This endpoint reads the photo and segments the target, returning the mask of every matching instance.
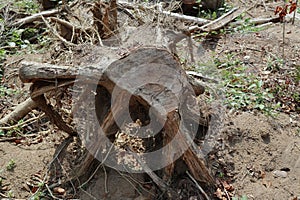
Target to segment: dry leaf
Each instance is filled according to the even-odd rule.
[[[61,195],[65,193],[65,189],[59,187],[55,187],[53,190],[54,193],[62,194]]]
[[[225,181],[223,182],[222,183],[222,184],[224,188],[225,189],[230,192],[234,191],[234,187],[230,184],[229,184]]]
[[[270,188],[272,186],[272,182],[270,181],[266,181],[264,178],[262,181],[262,185],[266,187],[266,188]]]
[[[223,194],[224,194],[220,188],[219,187],[215,193],[214,193],[219,199],[223,199]]]

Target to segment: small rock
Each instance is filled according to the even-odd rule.
[[[247,61],[249,61],[250,60],[250,56],[244,56],[244,60]]]
[[[274,171],[273,172],[274,177],[279,177],[286,178],[287,176],[287,172],[285,171],[276,170]]]

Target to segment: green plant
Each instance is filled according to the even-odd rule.
[[[29,14],[37,13],[39,10],[39,4],[34,0],[18,0],[14,2],[14,6],[15,6],[22,12],[31,13]]]
[[[15,160],[13,159],[11,159],[6,166],[6,169],[10,171],[12,171],[16,166]]]
[[[40,191],[36,192],[33,196],[28,199],[31,200],[38,200],[43,199],[44,196],[45,198],[45,193],[44,193]]]
[[[300,66],[297,66],[296,68],[295,75],[295,79],[298,85],[300,81]]]
[[[9,190],[7,193],[8,198],[12,199],[12,197],[13,199],[15,195],[14,194],[12,190]]]
[[[246,195],[243,195],[241,198],[237,197],[232,197],[232,200],[247,200],[248,199]]]
[[[16,90],[13,89],[9,88],[8,88],[2,85],[0,85],[0,97],[3,97],[9,95],[16,94],[20,91]]]
[[[240,61],[234,54],[228,54],[222,62],[220,59],[215,59],[216,65],[220,68],[223,81],[222,80],[222,84],[225,90],[225,94],[226,98],[225,103],[229,108],[238,109],[242,109],[252,110],[254,109],[262,111],[269,114],[278,107],[273,102],[274,96],[270,89],[266,87],[262,79],[254,73],[251,73],[249,66]]]

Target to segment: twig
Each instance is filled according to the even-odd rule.
[[[62,152],[67,149],[67,148],[72,141],[73,141],[73,137],[70,136],[64,140],[58,147],[56,150],[52,160],[49,164],[50,167],[54,162],[54,161],[58,159],[61,153]]]
[[[268,10],[264,0],[262,0],[262,3],[265,10],[267,13]]]
[[[21,137],[8,137],[6,138],[0,138],[0,142],[9,142],[17,140],[23,138]]]
[[[76,44],[69,42],[64,38],[59,35],[50,25],[45,19],[42,15],[41,17],[42,19],[49,30],[60,40],[65,44],[71,46],[77,46]]]
[[[80,28],[76,27],[69,22],[66,21],[55,17],[49,17],[49,18],[51,22],[55,22],[60,24],[69,29],[70,30],[76,29],[75,30],[79,29]]]
[[[15,22],[10,25],[9,26],[9,27],[13,27],[14,25],[14,27],[21,26],[25,24],[31,23],[37,20],[41,20],[43,18],[41,17],[46,17],[53,16],[59,13],[59,10],[57,9],[53,10],[49,10],[38,13],[32,15],[19,20]]]
[[[202,188],[198,183],[188,171],[186,171],[186,172],[190,179],[194,182],[197,187],[205,197],[207,200],[211,200],[210,199],[203,189]]]
[[[177,13],[172,13],[174,12],[160,10],[159,13],[163,14],[167,16],[176,18],[182,20],[186,21],[193,22],[197,23],[199,25],[203,25],[208,23],[212,21],[209,20],[196,17],[189,16]]]
[[[161,14],[165,15],[169,17],[173,17],[178,19],[186,21],[193,22],[197,23],[199,25],[203,25],[210,22],[211,21],[206,19],[195,17],[189,16],[181,14],[175,13],[169,11],[165,11],[160,8],[161,6],[157,7],[159,8],[157,12]],[[146,10],[147,8],[139,6],[140,7],[138,7],[127,2],[121,1],[119,1],[118,4],[124,7],[134,9],[139,9]]]
[[[226,189],[224,187],[224,190],[228,200],[230,200],[231,199]]]
[[[295,4],[296,2],[296,9],[293,14],[292,25],[294,25],[296,15],[297,11],[298,0],[296,0]]]
[[[9,197],[4,194],[0,192],[0,197],[7,198]]]
[[[34,117],[29,119],[25,121],[11,126],[5,127],[0,127],[0,130],[11,130],[22,126],[32,121],[34,121],[44,116],[44,112],[41,116]]]
[[[269,18],[258,18],[250,19],[248,23],[251,24],[255,25],[259,25],[271,22],[278,22],[280,21],[279,17],[271,17]],[[246,23],[243,21],[236,21],[238,22],[234,22],[230,23],[231,28],[232,27],[234,27],[244,24],[242,23]]]
[[[205,81],[210,82],[217,83],[215,84],[219,83],[219,81],[211,78],[206,77],[201,74],[194,71],[186,71],[187,74],[191,76],[194,76]]]
[[[59,9],[53,9],[55,10],[51,10],[43,11],[39,13],[34,14],[30,16],[26,17],[15,22],[8,26],[10,27],[17,26],[21,26],[25,24],[31,23],[37,20],[41,20],[44,16],[45,17],[53,16],[61,12]],[[71,3],[69,7],[71,8],[75,6],[78,2],[78,0],[76,1]]]
[[[284,64],[285,62],[285,19],[284,17],[283,28],[283,35],[282,50],[282,57]]]
[[[104,183],[104,190],[106,194],[110,191],[108,191],[107,182],[108,179],[107,178],[107,173],[104,165],[102,165],[104,173],[104,180],[105,178]]]
[[[163,192],[167,192],[167,196],[168,195],[170,199],[176,199],[177,195],[177,193],[171,188],[159,177],[150,169],[148,165],[137,156],[136,153],[132,152],[133,157],[134,157],[141,166],[143,169],[149,176],[154,182]]]
[[[113,144],[112,144],[109,150],[106,155],[102,161],[97,167],[91,175],[84,183],[79,186],[80,187],[81,187],[87,184],[93,177],[96,173],[100,167],[101,166],[102,166],[104,162],[105,162],[108,157],[108,155],[109,155],[111,151],[114,146]]]
[[[231,21],[244,12],[245,12],[245,9],[238,10],[240,9],[237,7],[236,7],[232,9],[231,10],[215,20],[200,27],[200,30],[207,31],[209,31],[207,32],[217,30],[219,29],[230,22]],[[236,13],[235,12],[237,11],[240,11]],[[232,15],[234,13],[236,14]],[[229,19],[226,19],[227,18]]]
[[[86,194],[91,198],[94,200],[97,200],[97,198],[96,198],[84,190],[85,189],[79,188],[80,190]]]

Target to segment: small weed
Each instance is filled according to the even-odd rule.
[[[44,196],[45,198],[45,193],[44,193],[41,191],[45,184],[44,182],[39,182],[38,185],[39,188],[38,189],[34,194],[33,196],[28,199],[31,200],[38,200],[43,199]]]
[[[12,171],[16,166],[15,160],[13,159],[11,159],[6,166],[6,168],[8,171]]]
[[[220,178],[224,178],[224,173],[220,172],[219,171],[218,177]]]
[[[296,131],[296,135],[299,136],[300,136],[300,129],[299,127]]]
[[[232,54],[227,54],[224,61],[217,59],[214,60],[215,64],[220,68],[223,80],[222,84],[225,89],[225,94],[226,98],[225,103],[229,108],[238,109],[242,109],[252,110],[254,109],[262,111],[268,114],[272,114],[273,110],[278,107],[273,103],[274,96],[270,89],[265,87],[263,80],[254,73],[251,73],[249,66],[240,61],[236,56]]]
[[[30,196],[29,200],[36,200],[45,199],[42,197],[45,197],[45,193],[44,193],[40,191],[36,193],[31,197]]]
[[[297,66],[296,69],[295,75],[295,79],[298,85],[300,81],[300,66]]]
[[[12,190],[9,190],[7,193],[8,198],[12,199],[12,198],[16,197],[15,196]]]
[[[198,17],[202,18],[211,19],[213,20],[218,18],[218,17],[223,15],[225,13],[231,10],[232,8],[233,7],[226,3],[224,3],[223,7],[219,8],[217,11],[205,10],[201,9],[203,8],[198,9],[200,10],[198,14]],[[196,0],[196,1],[200,6],[201,0]]]
[[[4,97],[10,95],[17,94],[20,92],[18,90],[14,90],[10,88],[8,88],[2,85],[0,85],[0,97]]]
[[[248,200],[247,196],[245,195],[243,195],[243,196],[239,198],[240,197],[232,197],[232,200]]]
[[[38,12],[39,10],[39,4],[34,0],[18,0],[14,2],[14,6],[15,6],[22,12],[28,13],[29,14],[33,14]]]

